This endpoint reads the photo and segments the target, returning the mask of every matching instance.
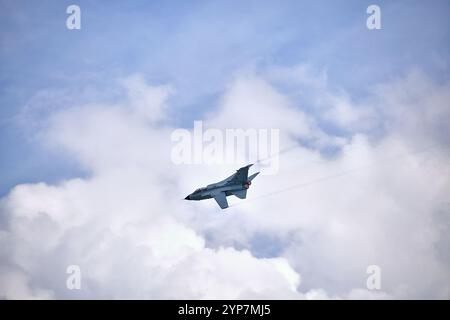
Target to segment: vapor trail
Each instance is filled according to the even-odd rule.
[[[286,192],[306,187],[326,181],[338,178],[355,173],[368,168],[376,166],[379,162],[364,165],[341,171],[332,175],[328,175],[315,179],[297,184],[292,185],[288,187],[270,192],[256,197],[250,198],[243,202],[236,203],[229,206],[232,207],[240,205],[256,200],[265,198]],[[433,145],[423,149],[418,150],[414,152],[404,153],[386,157],[381,161],[394,161],[410,156],[431,151],[437,148],[449,145],[446,143],[438,143],[440,144]],[[289,151],[295,148],[291,147],[283,150],[284,151]]]

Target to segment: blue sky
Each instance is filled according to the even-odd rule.
[[[371,84],[402,74],[412,67],[418,67],[428,72],[437,79],[447,79],[450,51],[448,14],[450,5],[445,1],[387,1],[377,2],[382,8],[382,31],[369,31],[365,26],[367,15],[365,11],[370,1],[136,1],[129,2],[117,1],[78,1],[82,14],[82,30],[70,31],[65,28],[66,8],[72,1],[41,1],[38,6],[19,1],[15,2],[2,1],[0,64],[1,68],[0,115],[0,149],[1,195],[18,182],[42,180],[54,181],[80,172],[66,159],[47,153],[36,146],[16,123],[15,117],[37,92],[48,88],[65,90],[67,100],[79,99],[78,89],[93,88],[100,90],[113,87],[112,79],[140,72],[153,84],[170,83],[175,87],[177,94],[172,104],[180,111],[173,114],[173,121],[182,124],[202,117],[237,71],[247,67],[271,65],[288,66],[307,63],[320,70],[327,69],[330,85],[345,88],[355,99],[364,97]]]

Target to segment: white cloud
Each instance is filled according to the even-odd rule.
[[[53,298],[50,292],[46,290],[36,289],[31,288],[29,280],[25,274],[17,270],[7,270],[6,268],[2,268],[0,274],[0,296],[4,299],[49,299]]]
[[[196,203],[181,200],[192,188],[229,175],[229,167],[175,166],[170,162],[170,134],[173,129],[167,119],[168,99],[172,91],[168,86],[151,87],[136,75],[122,82],[128,96],[116,104],[89,104],[56,111],[50,116],[47,128],[39,134],[43,144],[62,150],[75,159],[90,173],[88,177],[63,181],[55,186],[43,183],[17,185],[0,203],[3,224],[0,233],[0,296],[8,298],[288,298],[360,298],[449,297],[449,261],[445,254],[448,229],[448,196],[450,189],[449,148],[436,147],[428,151],[430,144],[447,140],[440,135],[448,128],[441,119],[448,119],[448,84],[437,85],[420,73],[376,89],[371,110],[390,108],[381,118],[368,117],[344,94],[334,95],[327,90],[325,75],[305,82],[329,100],[345,104],[334,108],[328,120],[339,126],[352,127],[349,137],[332,136],[321,129],[320,115],[304,110],[261,75],[239,75],[221,99],[218,109],[208,115],[207,125],[221,128],[281,128],[283,148],[301,139],[313,141],[312,145],[295,149],[281,156],[279,175],[257,177],[246,201],[229,201],[236,204],[222,213],[212,201]],[[366,291],[366,266],[378,264],[382,271],[382,292]],[[66,266],[78,263],[82,273],[82,290],[75,292],[66,289]],[[361,128],[358,121],[381,122],[391,125],[376,141]],[[318,150],[325,144],[343,147],[341,153],[332,158],[324,158]],[[406,99],[402,92],[414,92],[415,100]],[[426,115],[423,125],[417,126],[421,112]],[[261,241],[265,237],[274,241],[270,246]],[[404,108],[414,110],[404,117]]]

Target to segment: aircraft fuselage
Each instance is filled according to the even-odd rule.
[[[185,200],[192,200],[196,201],[214,198],[221,208],[224,209],[228,207],[228,203],[226,199],[227,196],[234,195],[241,199],[245,199],[247,190],[250,187],[252,179],[254,179],[258,173],[253,174],[252,176],[248,177],[248,170],[251,165],[248,165],[237,170],[235,174],[234,174],[222,181],[205,186],[207,187],[200,188],[196,190],[192,193],[186,196]]]

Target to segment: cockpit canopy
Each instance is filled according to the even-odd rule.
[[[207,189],[204,187],[203,188],[199,188],[194,191],[194,193],[198,193]]]

